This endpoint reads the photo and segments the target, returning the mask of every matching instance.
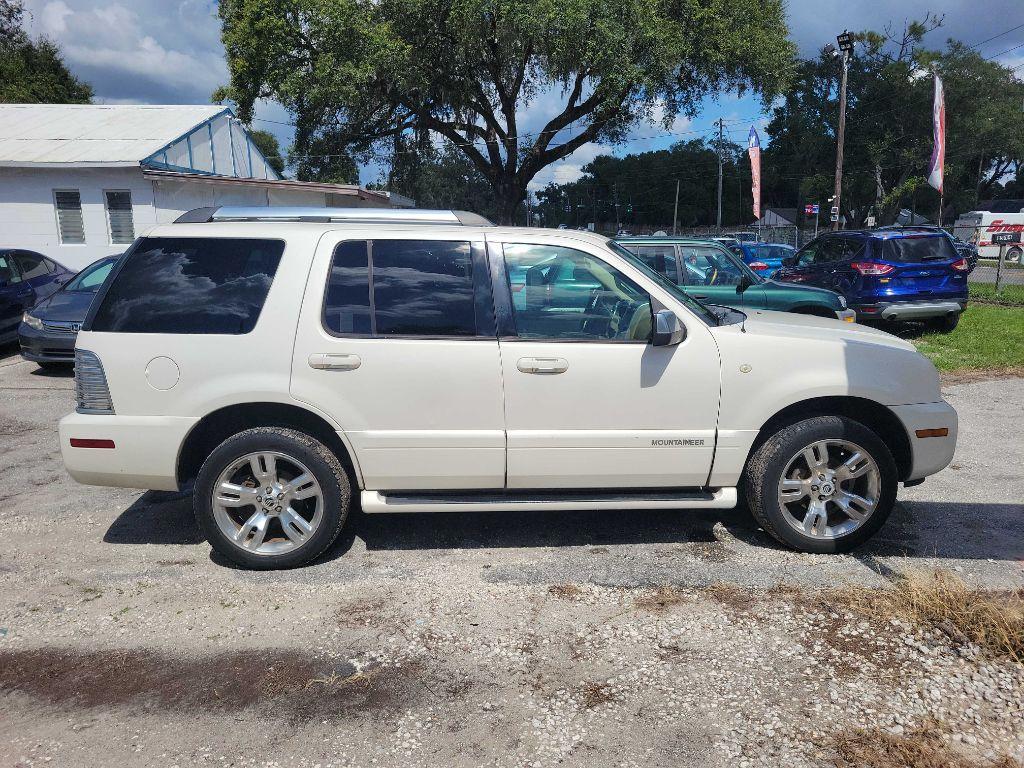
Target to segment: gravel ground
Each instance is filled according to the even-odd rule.
[[[312,567],[283,573],[244,573],[211,556],[192,519],[189,496],[78,486],[63,473],[53,424],[72,404],[71,378],[44,372],[0,350],[0,531],[0,766],[551,766],[832,765],[835,736],[861,726],[899,736],[931,717],[940,721],[949,746],[981,765],[1001,754],[1024,760],[1024,673],[1020,665],[983,658],[976,649],[895,621],[870,621],[820,597],[830,588],[854,585],[884,588],[895,572],[914,567],[949,569],[981,589],[1024,588],[1024,407],[1024,379],[973,381],[947,386],[945,395],[961,414],[961,440],[953,466],[917,488],[901,490],[901,503],[878,538],[851,556],[811,556],[782,551],[739,512],[661,512],[354,516],[335,548]]]

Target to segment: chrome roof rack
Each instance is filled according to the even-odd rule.
[[[364,208],[270,207],[209,207],[190,210],[178,217],[174,223],[237,222],[244,221],[279,222],[313,222],[326,223],[337,222],[367,224],[417,224],[463,226],[494,226],[493,222],[477,214],[465,211],[443,210]]]

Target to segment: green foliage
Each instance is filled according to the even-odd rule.
[[[412,141],[400,140],[386,185],[387,189],[403,194],[415,200],[418,207],[432,209],[471,210],[491,219],[498,215],[494,193],[489,183],[466,156],[456,148],[446,143],[440,149],[429,143],[417,148]]]
[[[842,208],[851,225],[859,225],[872,213],[882,223],[890,223],[901,208],[911,208],[932,218],[937,214],[939,193],[924,183],[932,148],[932,66],[938,70],[945,86],[947,124],[944,220],[949,221],[955,211],[970,210],[977,201],[1000,193],[999,179],[1024,159],[1024,132],[1002,105],[1020,105],[1024,99],[1024,86],[1006,66],[984,60],[976,51],[956,41],[949,41],[944,52],[924,48],[923,37],[940,23],[929,16],[922,22],[910,22],[901,33],[865,31],[856,36],[860,44],[850,60]],[[800,62],[793,87],[775,110],[767,131],[771,141],[764,154],[764,199],[768,205],[798,206],[806,201],[825,203],[833,189],[840,61],[823,53],[819,58]]]
[[[668,125],[677,114],[694,114],[703,96],[712,91],[752,89],[770,100],[779,92],[788,74],[794,46],[787,39],[783,0],[387,0],[222,0],[219,7],[231,78],[228,94],[248,120],[257,98],[273,98],[291,111],[297,123],[295,153],[310,156],[317,141],[347,148],[356,158],[391,154],[394,136],[438,134],[463,153],[493,188],[501,220],[509,220],[537,172],[590,141],[616,142],[636,123],[662,120]],[[554,100],[558,102],[540,132],[522,136],[516,118],[528,105],[537,110]]]
[[[301,181],[313,181],[325,183],[359,184],[359,171],[356,163],[344,142],[335,135],[327,134],[320,136],[316,136],[303,142],[305,152],[300,152],[294,146],[289,155],[289,160],[295,169],[296,178]]]
[[[74,77],[65,66],[58,48],[53,42],[43,38],[33,41],[22,28],[24,11],[23,3],[18,0],[0,0],[0,103],[90,103],[93,94],[90,86]]]
[[[284,173],[285,161],[281,154],[279,144],[275,136],[268,131],[260,130],[249,130],[248,132],[253,143],[259,150],[266,160],[268,165],[280,175]]]

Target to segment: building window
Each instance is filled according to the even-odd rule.
[[[60,244],[85,244],[85,238],[83,217],[79,189],[56,189],[54,194],[59,240]]]
[[[106,191],[105,196],[109,234],[111,244],[130,244],[135,240],[133,217],[130,191],[122,190],[120,191]]]

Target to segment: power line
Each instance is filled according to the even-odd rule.
[[[1024,27],[1024,22],[1012,28],[997,34],[978,43],[969,46],[970,48],[975,49],[1000,37],[1004,36]]]

